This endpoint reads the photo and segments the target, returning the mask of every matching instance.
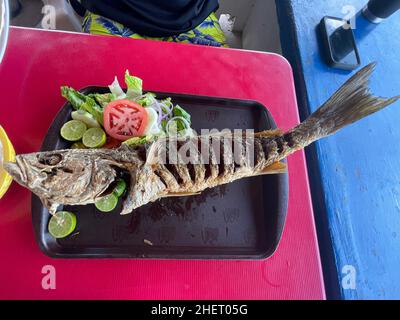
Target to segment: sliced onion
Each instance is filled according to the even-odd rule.
[[[171,116],[172,111],[172,107],[171,109],[168,107],[163,103],[156,99],[155,100],[151,105],[147,106],[150,107],[151,107],[157,111],[159,115],[158,120],[158,124],[160,125],[162,121],[162,120],[166,119]]]
[[[156,100],[154,95],[153,94],[145,93],[147,94],[143,94],[139,96],[134,99],[131,99],[135,102],[136,102],[144,98],[149,97],[150,97],[151,103],[147,106],[145,107],[147,107],[153,104],[154,102],[154,100]]]
[[[190,129],[190,123],[184,118],[180,116],[176,116],[174,117],[173,117],[168,121],[165,129],[167,134],[167,135],[171,135],[170,128],[171,124],[177,120],[181,120],[185,127],[185,131],[186,133],[187,129]],[[178,132],[174,133],[171,134],[178,134]]]
[[[143,94],[139,96],[134,99],[136,101],[140,100],[146,96],[146,94]]]
[[[160,124],[161,122],[162,115],[162,111],[158,104],[155,101],[153,104],[147,107],[147,108],[151,108],[157,112],[157,123]]]
[[[158,114],[156,110],[154,108],[146,107],[145,109],[148,115],[148,119],[149,117],[148,123],[144,132],[144,135],[148,135],[157,134],[160,132],[160,127],[158,123]]]
[[[165,102],[161,101],[159,102],[162,112],[163,110],[163,114],[164,113],[168,115],[172,113],[173,108],[173,104],[171,102],[169,107]],[[164,109],[165,110],[167,111],[165,113]]]
[[[185,132],[185,134],[183,135],[190,137],[194,137],[198,136],[197,132],[193,129],[192,128],[188,128],[184,130]]]

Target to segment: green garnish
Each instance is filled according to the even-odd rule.
[[[135,101],[137,103],[145,107],[151,105],[153,103],[156,96],[154,93],[149,92],[145,94],[141,98]]]
[[[76,217],[73,213],[65,211],[60,211],[56,213],[50,218],[48,229],[49,233],[55,238],[63,238],[69,235],[75,230],[76,226]]]
[[[89,148],[99,148],[103,146],[106,142],[107,139],[106,134],[103,129],[99,128],[90,128],[85,132],[83,136],[82,141],[85,146]]]
[[[81,109],[79,110],[73,111],[71,114],[72,119],[81,121],[86,124],[87,127],[90,128],[96,127],[100,127],[100,125],[97,120],[93,117],[93,115]]]
[[[77,91],[72,88],[65,86],[61,87],[61,92],[62,96],[68,100],[71,104],[75,110],[82,110],[86,111],[92,115],[102,126],[103,123],[103,111],[102,109],[93,98],[88,95],[85,95]]]
[[[113,193],[112,193],[108,195],[95,202],[95,205],[98,210],[104,212],[110,212],[115,209],[118,203],[118,197]]]
[[[125,181],[121,179],[120,178],[117,182],[117,184],[114,189],[113,192],[118,198],[122,196],[126,189],[127,185]]]
[[[128,145],[133,147],[145,144],[146,143],[155,140],[155,136],[151,135],[146,135],[148,136],[137,137],[133,137],[123,142],[122,144]]]
[[[127,90],[126,95],[128,99],[133,99],[137,97],[142,95],[142,79],[130,75],[128,70],[126,70],[125,75],[125,82],[127,86]]]
[[[72,120],[67,122],[62,126],[60,133],[63,138],[68,141],[77,141],[81,139],[86,131],[87,127],[82,121],[76,120]]]
[[[105,106],[112,101],[116,100],[116,96],[115,95],[111,93],[107,93],[101,94],[93,93],[95,94],[89,94],[88,96],[95,99],[98,104],[104,109]]]
[[[87,149],[85,145],[80,141],[73,143],[71,147],[71,149]]]
[[[191,124],[191,118],[190,114],[181,107],[178,105],[176,105],[173,109],[173,115],[177,117],[181,117],[188,121],[189,125]],[[185,125],[180,121],[176,121],[177,129],[178,132],[182,130],[187,129]]]

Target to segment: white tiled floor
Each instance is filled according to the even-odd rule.
[[[275,4],[275,0],[220,0],[220,7],[217,14],[221,15],[221,26],[226,35],[228,44],[233,48],[241,48],[245,49],[281,53],[280,36]],[[223,15],[228,14],[232,16],[230,20]],[[236,20],[233,26],[231,20]]]

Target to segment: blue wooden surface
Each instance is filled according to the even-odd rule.
[[[400,298],[400,103],[396,103],[388,108],[341,131],[335,135],[318,142],[306,151],[310,177],[310,181],[328,297],[350,299],[381,299]],[[302,117],[317,109],[352,73],[332,69],[326,66],[321,58],[317,41],[316,26],[324,15],[343,17],[342,8],[347,5],[353,5],[357,11],[362,8],[366,0],[341,0],[329,1],[307,0],[276,0],[281,33],[283,51],[293,66],[295,75],[299,106]],[[378,61],[378,66],[372,78],[372,89],[376,94],[384,96],[400,95],[400,11],[366,34],[358,44],[363,66],[372,61]],[[343,288],[342,281],[349,264],[356,272],[355,289]],[[365,34],[360,23],[357,33],[360,38]]]

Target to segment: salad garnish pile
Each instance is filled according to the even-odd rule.
[[[64,139],[73,142],[72,148],[93,148],[108,147],[107,141],[113,141],[112,146],[117,146],[122,142],[129,145],[139,145],[153,140],[161,136],[170,135],[188,136],[193,134],[190,114],[181,107],[172,103],[171,98],[159,99],[152,92],[142,93],[142,79],[130,75],[127,69],[125,76],[126,92],[121,88],[117,76],[109,87],[110,93],[94,93],[86,95],[66,86],[61,87],[61,93],[71,104],[75,110],[71,114],[72,120],[66,123],[61,130],[61,134]]]

